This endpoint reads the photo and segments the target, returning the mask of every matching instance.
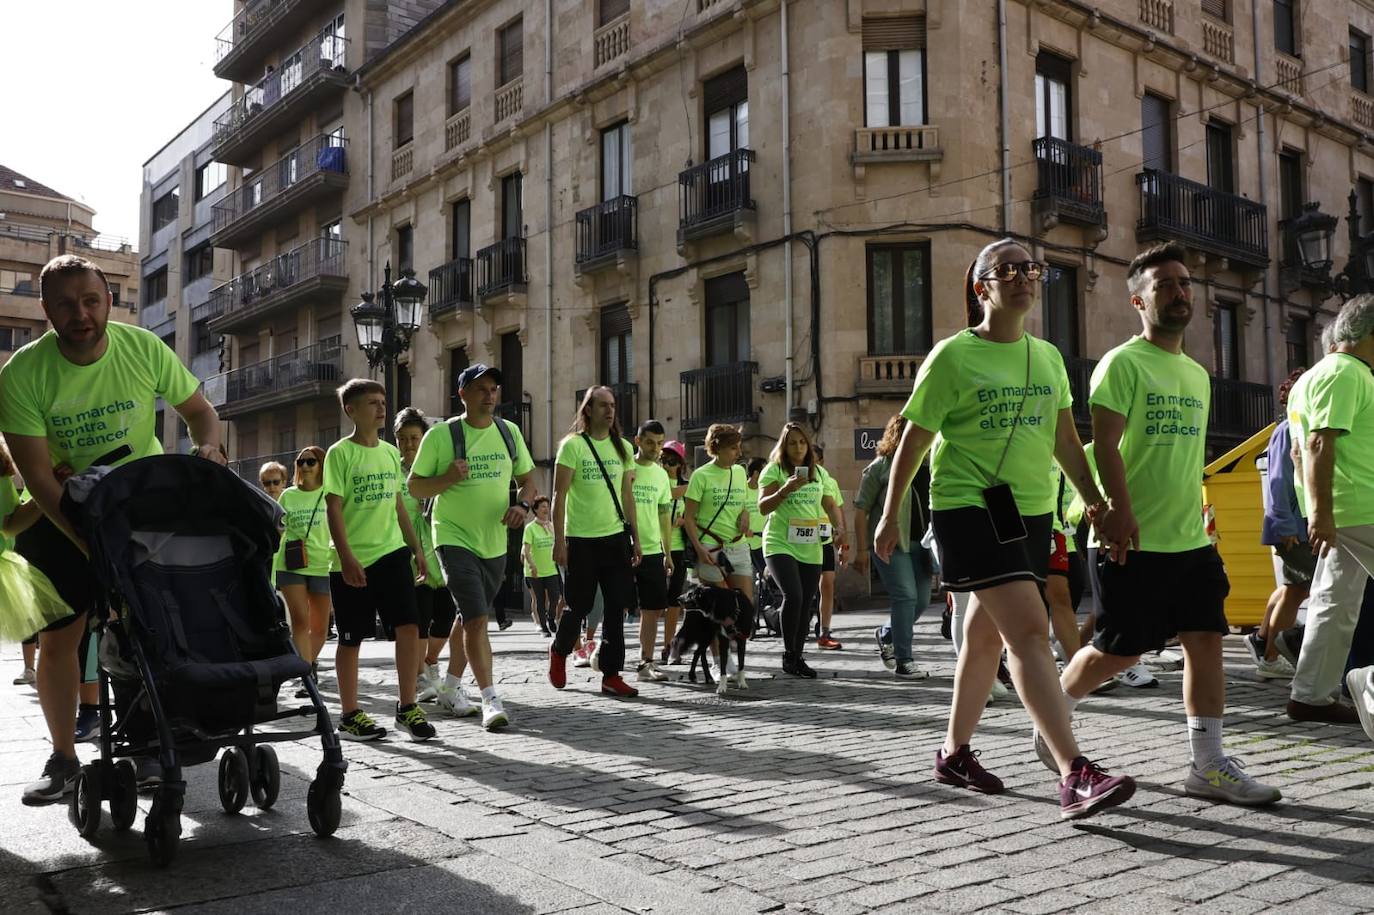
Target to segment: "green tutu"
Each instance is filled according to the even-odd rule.
[[[15,552],[8,550],[0,554],[0,642],[19,642],[29,638],[51,624],[72,615],[74,611],[62,599],[48,577]]]

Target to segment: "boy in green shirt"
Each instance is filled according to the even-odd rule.
[[[667,549],[671,542],[671,523],[672,487],[667,473],[658,462],[666,436],[664,428],[657,420],[647,420],[640,425],[636,439],[635,475],[632,485],[643,558],[634,571],[640,612],[639,633],[641,659],[637,668],[638,681],[661,681],[669,678],[658,667],[654,660],[659,619],[668,605],[668,582],[673,570],[673,560]]]
[[[379,614],[386,628],[394,632],[399,699],[395,714],[396,726],[418,741],[433,738],[435,731],[416,701],[415,671],[423,657],[418,634],[415,582],[426,578],[428,571],[424,550],[411,524],[401,493],[402,470],[400,453],[394,445],[380,440],[379,431],[386,423],[385,387],[368,379],[352,379],[338,389],[339,403],[355,427],[352,435],[330,446],[324,463],[324,486],[328,524],[340,568],[329,576],[338,634],[336,669],[342,712],[339,735],[349,740],[380,740],[387,732],[358,706],[357,686],[359,647],[363,638],[375,632],[375,622]]]

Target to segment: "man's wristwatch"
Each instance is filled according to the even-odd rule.
[[[516,504],[524,510],[527,514],[531,512],[531,508],[530,503],[526,500],[519,500]]]

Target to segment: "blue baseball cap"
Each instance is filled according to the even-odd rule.
[[[468,366],[459,375],[455,387],[460,391],[473,382],[489,373],[498,386],[502,384],[503,380],[500,370],[480,362]]]

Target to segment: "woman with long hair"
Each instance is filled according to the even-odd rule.
[[[672,642],[682,610],[681,597],[688,569],[692,564],[689,560],[683,528],[685,521],[685,493],[691,476],[686,463],[686,446],[679,440],[670,440],[664,444],[660,460],[672,483],[673,502],[670,511],[670,551],[673,567],[668,586],[668,606],[665,612],[663,647],[659,659],[664,663],[680,663],[680,659],[672,651]]]
[[[567,608],[558,623],[556,635],[549,652],[549,681],[557,690],[566,686],[566,661],[594,604],[599,587],[604,601],[603,630],[594,665],[602,675],[601,693],[619,697],[635,697],[639,692],[623,680],[625,614],[637,604],[634,571],[641,558],[633,492],[634,448],[622,435],[612,390],[604,385],[587,389],[570,430],[557,451],[553,503],[554,535],[553,560],[566,570],[565,597]]]
[[[816,598],[823,567],[823,529],[830,524],[838,526],[840,512],[827,485],[828,474],[815,459],[814,447],[804,427],[797,422],[785,423],[759,480],[758,510],[764,515],[763,549],[766,568],[784,595],[780,613],[784,642],[783,671],[794,676],[813,679],[816,675],[803,658],[809,631],[811,607]]]
[[[1055,493],[1049,473],[1056,458],[1088,505],[1088,517],[1097,523],[1108,509],[1091,475],[1073,419],[1067,373],[1057,348],[1025,332],[1024,319],[1036,304],[1043,268],[1018,241],[1003,239],[986,246],[971,263],[965,281],[966,306],[983,312],[978,325],[939,342],[924,360],[902,415],[908,421],[892,462],[889,485],[875,539],[877,558],[889,563],[902,538],[901,503],[923,456],[933,446],[931,500],[934,533],[940,544],[946,588],[972,592],[945,743],[936,753],[934,776],[938,781],[987,793],[1001,793],[1003,782],[981,766],[969,745],[988,696],[1005,641],[1018,694],[1059,766],[1061,818],[1078,818],[1123,802],[1134,792],[1134,781],[1126,776],[1112,776],[1080,754],[1048,641],[1048,619],[1043,595]]]
[[[273,564],[276,584],[287,605],[293,641],[300,656],[313,664],[324,644],[331,610],[329,575],[333,556],[322,489],[324,450],[317,445],[302,448],[296,457],[292,486],[280,491],[277,499],[283,510],[284,530]],[[263,476],[267,477],[270,473],[265,466]]]
[[[753,601],[752,559],[747,540],[750,531],[747,504],[748,489],[746,469],[737,463],[742,449],[742,435],[737,427],[726,424],[712,424],[708,430],[703,444],[713,460],[693,473],[685,494],[684,529],[696,555],[697,576],[704,583],[719,587],[737,588]]]
[[[551,500],[546,496],[538,496],[532,506],[533,513],[523,532],[521,556],[526,575],[526,585],[532,596],[532,617],[545,637],[552,637],[562,610],[562,581],[553,560],[554,527],[551,517]]]

